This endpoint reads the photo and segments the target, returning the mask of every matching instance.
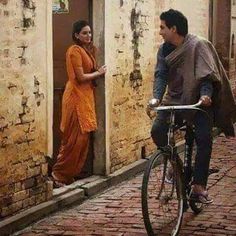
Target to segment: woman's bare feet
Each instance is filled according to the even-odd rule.
[[[53,172],[52,173],[51,179],[53,182],[53,188],[58,188],[66,186],[65,185],[65,183],[63,183],[58,180],[57,179]]]

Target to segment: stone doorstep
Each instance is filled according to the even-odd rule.
[[[24,228],[30,224],[46,216],[51,213],[61,209],[74,203],[80,203],[89,197],[93,196],[112,186],[116,185],[135,176],[137,174],[141,172],[145,169],[145,163],[147,162],[148,158],[142,159],[122,168],[106,177],[94,175],[84,179],[79,180],[72,184],[64,187],[53,190],[53,196],[52,200],[46,202],[38,205],[22,212],[14,216],[8,218],[0,222],[0,236],[8,235],[16,231],[18,231]],[[177,149],[179,153],[183,152],[184,148],[184,141],[180,141],[177,145],[178,147]],[[219,131],[214,129],[213,136],[219,135]]]
[[[101,179],[101,176],[95,175],[88,177],[74,182],[74,183],[71,184],[60,188],[53,189],[53,198],[60,196],[66,193],[74,190],[75,189],[81,188],[82,186],[95,181]]]

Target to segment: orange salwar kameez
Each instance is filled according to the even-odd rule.
[[[56,180],[62,183],[69,184],[73,182],[74,177],[78,176],[85,162],[87,156],[89,144],[90,132],[95,130],[97,127],[95,108],[94,87],[91,81],[81,82],[77,79],[77,71],[79,67],[83,67],[84,74],[90,73],[94,70],[96,63],[93,56],[83,48],[77,45],[73,45],[67,50],[66,57],[66,62],[68,77],[68,81],[63,95],[62,106],[62,118],[60,127],[63,134],[62,136],[62,140],[56,164],[54,165],[52,174],[55,179]]]

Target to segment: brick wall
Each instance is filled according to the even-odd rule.
[[[156,61],[156,52],[162,40],[158,33],[159,29],[159,16],[162,11],[171,7],[183,11],[189,19],[190,28],[190,32],[198,34],[202,36],[208,37],[208,6],[209,2],[204,0],[199,1],[191,0],[188,5],[180,0],[172,1],[122,0],[124,1],[106,1],[105,28],[105,58],[108,69],[108,73],[106,76],[106,98],[107,116],[106,120],[108,137],[107,136],[108,155],[110,158],[110,168],[112,172],[120,168],[141,158],[144,153],[148,154],[154,148],[150,136],[151,122],[145,113],[145,107],[148,99],[152,97],[152,90],[154,66]]]
[[[46,89],[46,76],[47,72],[46,57],[47,41],[46,28],[46,1],[20,0],[0,0],[0,20],[2,27],[0,29],[0,103],[0,175],[0,219],[13,214],[19,211],[42,202],[51,197],[51,185],[46,183],[47,165],[44,158],[47,148],[47,117],[46,102],[47,98]]]

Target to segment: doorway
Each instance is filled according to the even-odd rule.
[[[210,15],[209,24],[210,22],[209,31],[209,38],[215,47],[223,65],[228,74],[230,65],[229,61],[231,44],[230,46],[231,38],[231,1],[210,0],[212,1],[208,2],[210,3],[210,8],[209,17]]]
[[[64,7],[64,9],[60,8],[56,9],[56,4],[54,7],[52,23],[53,23],[53,88],[53,143],[53,157],[49,166],[49,174],[50,174],[52,165],[55,163],[58,153],[60,145],[61,139],[60,123],[61,119],[61,108],[62,98],[65,86],[67,79],[65,55],[66,55],[66,51],[71,44],[73,44],[71,32],[73,23],[78,20],[87,20],[92,26],[91,7],[91,0],[73,0],[61,1],[56,1],[60,7]],[[93,171],[93,140],[90,140],[90,146],[87,160],[80,177],[86,175],[92,175]]]

